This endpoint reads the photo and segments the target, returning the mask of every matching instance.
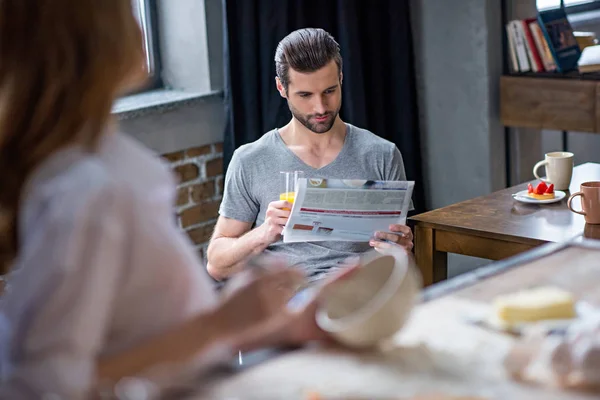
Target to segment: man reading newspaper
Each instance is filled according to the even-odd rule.
[[[338,44],[328,33],[320,29],[303,29],[291,33],[279,43],[276,53],[276,86],[282,97],[286,99],[292,115],[291,121],[283,127],[266,133],[259,140],[236,149],[228,169],[220,214],[208,250],[208,273],[216,279],[224,279],[241,270],[247,257],[264,252],[282,255],[287,263],[304,270],[311,280],[319,279],[328,272],[343,266],[349,257],[356,256],[372,248],[383,249],[399,245],[410,251],[413,245],[412,231],[402,223],[391,224],[386,230],[374,232],[370,240],[357,242],[349,241],[330,241],[285,243],[280,239],[293,204],[280,199],[279,171],[302,171],[307,178],[343,179],[361,179],[377,181],[406,181],[405,171],[401,154],[394,144],[368,131],[343,122],[339,115],[342,96],[342,62]]]

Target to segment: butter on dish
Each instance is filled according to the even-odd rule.
[[[557,319],[570,319],[576,317],[575,300],[570,292],[556,287],[539,287],[513,293],[497,296],[493,301],[493,307],[496,318],[500,321],[508,325],[514,325],[518,323]]]

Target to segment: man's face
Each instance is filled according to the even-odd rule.
[[[286,98],[292,115],[307,128],[313,132],[319,134],[328,132],[332,128],[341,107],[341,76],[338,71],[337,64],[332,60],[328,65],[314,72],[304,74],[289,68],[289,84],[286,91],[277,79],[277,86],[281,95]]]

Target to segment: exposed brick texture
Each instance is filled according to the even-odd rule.
[[[178,180],[175,210],[181,228],[197,246],[198,253],[202,258],[206,253],[206,248],[218,216],[218,210],[223,192],[223,173],[222,143],[186,149],[161,156],[170,164]]]

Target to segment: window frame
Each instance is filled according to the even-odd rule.
[[[565,10],[567,14],[575,14],[598,10],[600,9],[600,0],[591,0],[585,3],[573,5],[565,5]],[[544,8],[540,10],[549,10],[559,8],[560,6]]]
[[[159,30],[158,9],[157,0],[136,0],[140,9],[140,13],[143,13],[141,24],[145,43],[147,43],[147,54],[149,66],[149,76],[148,83],[132,94],[159,89],[164,87],[164,83],[162,77],[162,66],[159,39]]]
[[[114,113],[125,119],[132,118],[143,110],[143,114],[152,114],[154,109],[176,108],[194,101],[212,103],[216,97],[222,98],[224,85],[223,78],[223,44],[224,40],[222,22],[223,13],[222,0],[204,0],[204,7],[192,7],[197,0],[179,0],[175,1],[159,0],[144,0],[145,4],[152,6],[145,9],[151,12],[148,22],[153,25],[147,32],[151,32],[155,50],[153,54],[155,70],[144,86],[135,90],[125,93],[117,99],[113,108]],[[139,6],[143,0],[128,0],[139,22],[141,16]],[[188,17],[197,22],[192,29],[188,29],[177,21]],[[192,53],[186,43],[195,40],[199,46]],[[206,40],[196,40],[206,34]],[[191,8],[187,12],[181,5]]]

